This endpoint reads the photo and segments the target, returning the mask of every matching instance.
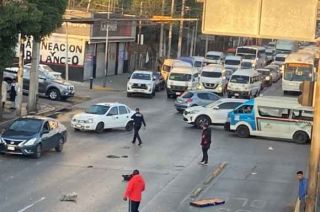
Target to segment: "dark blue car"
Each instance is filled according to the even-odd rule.
[[[56,120],[51,118],[46,117],[34,116],[28,116],[21,118],[19,118],[12,122],[9,127],[6,128],[2,134],[0,140],[0,152],[2,153],[22,155],[29,155],[35,158],[40,158],[43,152],[49,150],[54,149],[58,152],[62,152],[64,143],[67,141],[67,132],[66,127]]]

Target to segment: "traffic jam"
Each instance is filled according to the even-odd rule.
[[[309,44],[292,41],[279,40],[268,43],[264,46],[240,46],[232,51],[224,52],[208,51],[205,56],[183,57],[175,59],[165,59],[159,71],[147,70],[134,70],[127,82],[126,90],[127,98],[133,98],[141,95],[151,99],[156,96],[158,92],[164,91],[169,101],[174,98],[173,106],[181,115],[181,127],[185,123],[200,129],[203,125],[221,125],[229,133],[233,133],[242,138],[246,138],[250,136],[259,136],[280,139],[286,139],[301,144],[309,143],[311,138],[313,115],[312,107],[299,105],[296,93],[300,91],[299,85],[304,81],[313,81],[315,75],[316,47]],[[1,135],[0,144],[0,153],[24,155],[40,158],[43,152],[54,149],[58,152],[63,151],[63,146],[67,141],[67,134],[66,127],[57,120],[38,116],[27,116],[18,119],[11,123]],[[76,131],[94,131],[98,133],[103,133],[105,129],[121,128],[131,132],[134,127],[132,118],[135,112],[129,105],[115,102],[101,102],[90,106],[83,112],[74,115],[71,119],[71,127]],[[74,95],[74,86],[64,83],[58,84],[57,81],[64,81],[61,77],[55,75],[48,67],[40,65],[42,77],[48,77],[51,85],[46,87],[42,94],[54,100],[64,99]],[[281,80],[283,96],[263,96],[262,91],[269,88]],[[9,78],[16,70],[8,68],[5,73],[5,77]],[[53,87],[56,83],[60,87]],[[29,66],[25,66],[26,72]]]

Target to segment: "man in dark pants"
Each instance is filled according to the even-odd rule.
[[[136,112],[131,118],[133,119],[134,127],[134,135],[132,143],[135,143],[136,139],[138,139],[139,143],[140,146],[142,143],[141,139],[139,135],[139,131],[143,123],[144,127],[146,127],[146,125],[143,115],[139,112],[139,108],[136,108]]]
[[[212,129],[208,128],[208,124],[204,123],[202,126],[203,129],[202,134],[201,143],[203,156],[201,161],[200,164],[203,165],[207,165],[208,161],[208,151],[210,147],[211,141],[211,130]]]
[[[304,176],[303,171],[299,171],[296,173],[299,181],[299,184],[298,197],[300,201],[300,212],[304,212],[305,210],[306,205],[307,189],[308,185],[308,181]]]
[[[123,198],[124,201],[128,201],[126,200],[129,199],[129,212],[139,212],[139,206],[141,201],[142,193],[145,189],[145,183],[143,177],[139,174],[139,170],[134,170],[132,176],[132,177],[129,181],[125,192]]]

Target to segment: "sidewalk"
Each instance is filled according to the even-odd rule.
[[[103,77],[94,79],[93,82],[93,88],[91,91],[121,91],[125,91],[126,89],[127,82],[130,75],[130,73],[124,73],[122,74],[110,76],[107,76],[106,84],[105,88],[104,85],[103,87],[105,78]],[[90,91],[90,85],[90,80],[85,80],[87,81],[81,82],[72,81],[71,83],[75,86],[76,94],[77,96],[77,93],[86,92]]]

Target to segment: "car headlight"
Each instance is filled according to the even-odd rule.
[[[265,80],[266,78],[266,80],[270,80],[270,76],[266,76]]]
[[[197,89],[201,90],[205,88],[204,87],[200,82],[197,86]]]
[[[132,82],[128,82],[128,85],[131,86],[134,84]]]
[[[34,145],[37,140],[37,138],[33,138],[29,140],[27,140],[27,141],[22,143],[23,146],[30,146]]]
[[[87,123],[93,123],[93,119],[89,119],[88,118]]]

